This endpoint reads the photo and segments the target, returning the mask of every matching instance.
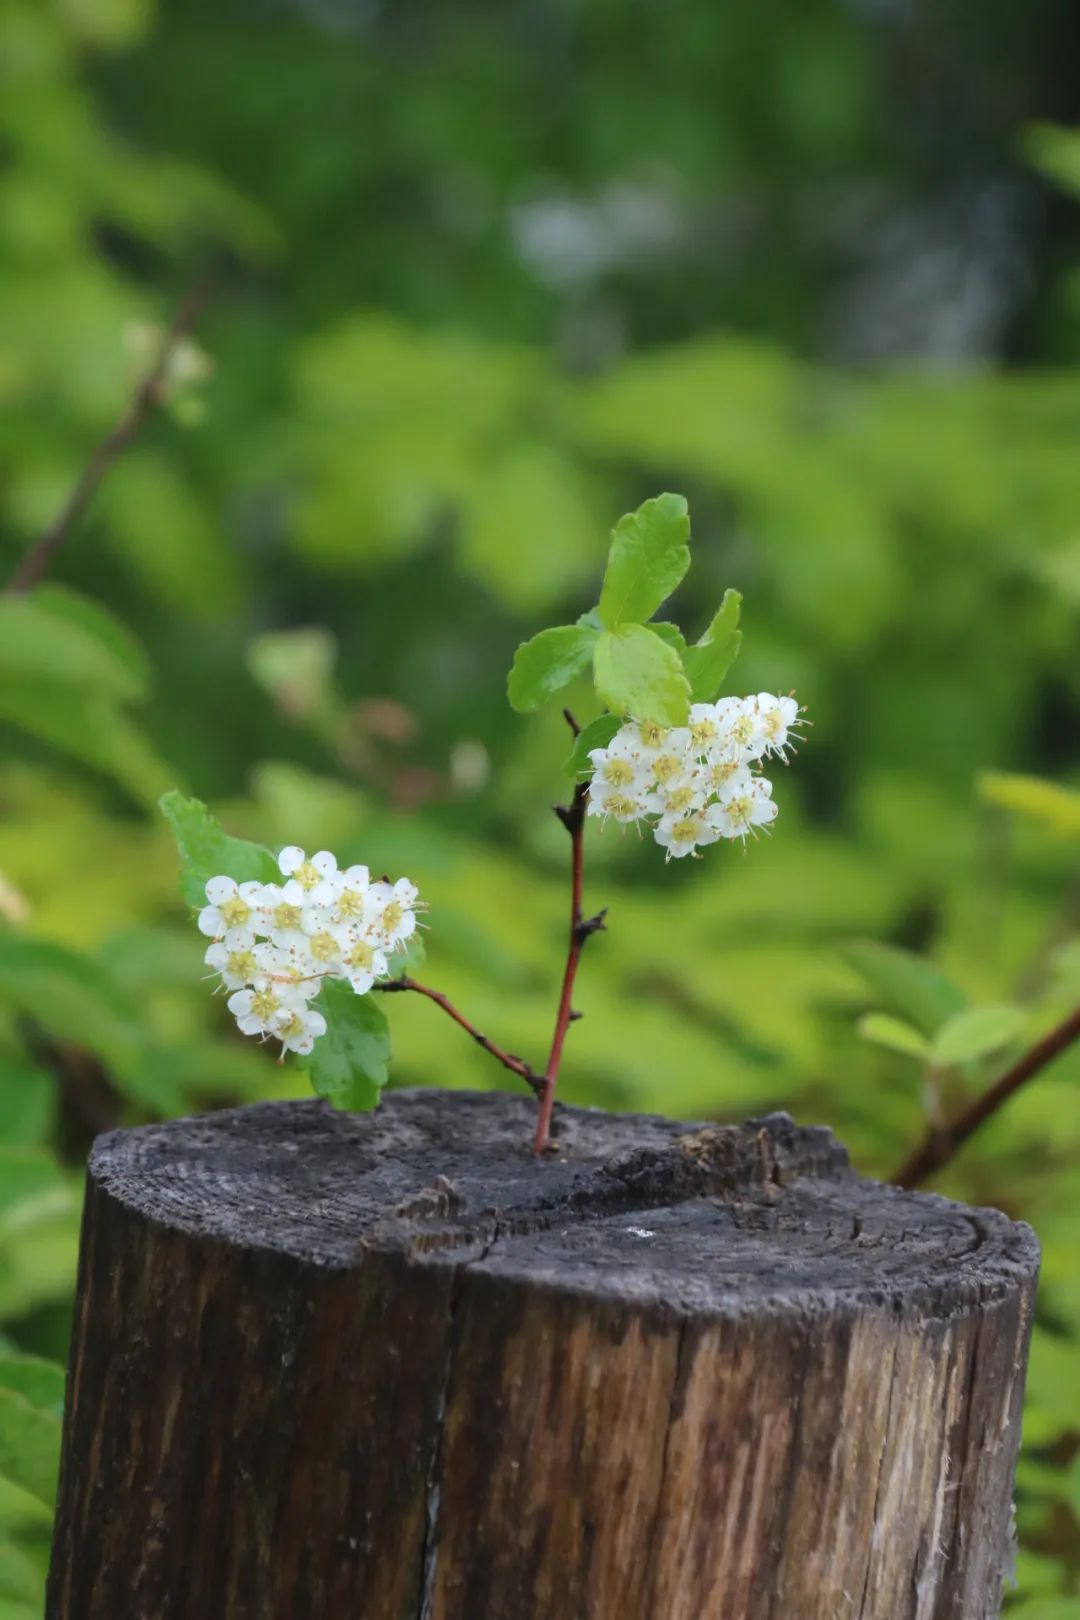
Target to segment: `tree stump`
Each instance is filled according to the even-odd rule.
[[[544,1163],[530,1157],[531,1104],[502,1094],[393,1092],[374,1116],[337,1115],[317,1102],[260,1105],[101,1137],[91,1155],[55,1547],[47,1608],[48,1620],[947,1620],[991,1620],[1011,1557],[1011,1491],[1038,1249],[1032,1232],[1001,1215],[857,1179],[833,1136],[778,1115],[734,1129],[559,1108],[557,1151]]]

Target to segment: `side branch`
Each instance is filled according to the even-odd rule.
[[[523,1079],[538,1096],[542,1094],[544,1081],[522,1059],[498,1046],[479,1030],[459,1011],[445,994],[404,975],[398,978],[376,983],[372,989],[386,993],[411,991],[420,994],[436,1004],[480,1046],[506,1068]]]
[[[548,1148],[556,1087],[567,1030],[577,1016],[572,1005],[573,992],[582,950],[587,939],[605,926],[606,909],[587,919],[583,914],[583,853],[588,784],[578,783],[569,805],[555,807],[555,813],[571,837],[571,910],[568,949],[550,1054],[539,1093],[540,1105],[534,1142],[534,1153],[541,1154]],[[579,729],[573,715],[567,710],[564,715],[576,737]]]
[[[1080,1036],[1080,1007],[1039,1040],[981,1095],[972,1102],[952,1123],[932,1128],[891,1178],[894,1184],[909,1189],[918,1186],[930,1175],[952,1160],[966,1140],[989,1118],[1027,1081],[1047,1066]]]
[[[108,469],[134,439],[160,399],[170,360],[178,344],[192,329],[203,307],[209,291],[209,282],[205,278],[193,285],[184,298],[163,336],[157,357],[136,388],[118,421],[92,452],[65,504],[52,524],[33,544],[4,590],[6,594],[24,594],[42,580],[76,524],[86,511]]]

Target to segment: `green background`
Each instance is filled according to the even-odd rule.
[[[859,1038],[861,1013],[906,1010],[895,970],[871,985],[847,946],[868,937],[920,953],[976,1003],[1019,1002],[1034,1034],[1080,998],[1078,801],[1024,788],[1018,813],[979,785],[987,770],[1075,780],[1080,719],[1080,162],[1076,9],[1066,1],[778,0],[763,6],[565,0],[388,7],[371,0],[3,0],[0,4],[0,564],[9,578],[132,390],[141,324],[166,321],[193,277],[212,266],[216,284],[198,331],[213,374],[181,387],[114,470],[50,577],[113,615],[72,624],[73,597],[44,592],[32,620],[0,608],[0,1617],[38,1616],[60,1397],[75,1261],[81,1165],[92,1134],[111,1125],[304,1089],[303,1077],[237,1036],[206,982],[156,797],[174,784],[210,802],[234,834],[319,848],[415,879],[430,905],[427,976],[509,1048],[543,1059],[566,932],[565,835],[551,814],[567,740],[557,709],[524,719],[506,706],[504,676],[519,640],[594,603],[611,523],[663,488],[690,498],[695,564],[667,614],[696,637],[728,585],[743,591],[745,642],[732,690],[796,690],[814,724],[795,764],[777,776],[775,836],[667,868],[652,842],[590,827],[586,904],[612,916],[585,958],[561,1093],[566,1100],[729,1120],[777,1107],[835,1127],[864,1171],[886,1175],[926,1125],[919,1066]],[[1080,1055],[1070,1053],[980,1133],[936,1186],[1032,1221],[1046,1249],[1017,1506],[1022,1550],[1009,1612],[1033,1620],[1080,1617]],[[393,998],[394,1082],[473,1087],[505,1078],[426,1002]],[[950,1107],[991,1079],[1000,1058],[944,1076]]]

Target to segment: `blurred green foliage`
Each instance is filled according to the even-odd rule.
[[[221,266],[211,307],[170,401],[115,470],[43,590],[0,607],[0,1618],[38,1615],[59,1420],[53,1361],[64,1356],[76,1251],[81,1163],[93,1133],[110,1125],[308,1088],[238,1037],[202,982],[201,945],[177,898],[175,852],[152,803],[176,782],[216,805],[232,832],[271,845],[294,841],[416,876],[431,907],[427,976],[515,1051],[544,1052],[567,913],[564,834],[550,813],[568,746],[557,711],[524,720],[506,708],[502,676],[518,641],[594,599],[612,517],[660,488],[686,489],[694,512],[696,569],[677,597],[680,623],[703,625],[728,584],[744,595],[740,690],[796,688],[814,723],[770,842],[684,870],[665,869],[654,847],[590,831],[587,904],[610,906],[611,927],[587,954],[562,1090],[566,1100],[729,1119],[777,1107],[835,1126],[863,1170],[885,1174],[925,1125],[923,1086],[911,1057],[860,1039],[860,1015],[900,1016],[930,1034],[963,1005],[1021,1005],[1036,1031],[1080,997],[1080,902],[1073,793],[1080,708],[1080,303],[1074,214],[1080,144],[1054,120],[1076,116],[1061,82],[1076,19],[1066,4],[873,7],[809,0],[752,8],[531,4],[494,14],[478,2],[395,11],[342,0],[5,0],[0,13],[0,560],[10,576],[128,396],[147,336],[209,259]],[[1052,1620],[1080,1614],[1080,1053],[1071,1053],[972,1140],[941,1189],[1033,1221],[1046,1248],[1020,1479],[1017,1617]],[[939,315],[944,247],[933,237],[1003,195],[1021,265],[965,358],[951,338],[849,354],[877,274],[877,310]],[[417,997],[394,1004],[395,1083],[498,1085],[504,1076]],[[926,1026],[870,961],[863,940],[920,953],[960,997]],[[986,1057],[949,1069],[946,1100],[955,1107],[995,1069]]]

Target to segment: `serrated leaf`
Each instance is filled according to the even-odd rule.
[[[21,1393],[0,1387],[0,1473],[49,1507],[54,1503],[58,1473],[61,1429],[60,1420],[54,1413],[37,1408]]]
[[[611,631],[625,624],[641,624],[650,619],[683,578],[689,566],[690,523],[685,497],[664,493],[643,503],[635,512],[624,515],[614,529],[597,613],[605,627]]]
[[[938,1030],[933,1043],[933,1061],[938,1064],[964,1063],[984,1057],[1008,1045],[1018,1037],[1028,1019],[1023,1009],[1007,1005],[994,1005],[967,1009],[953,1016]]]
[[[566,685],[589,664],[597,638],[597,631],[588,625],[559,626],[541,632],[517,648],[508,680],[507,691],[510,704],[518,712],[526,713],[535,711]]]
[[[888,1002],[897,1013],[911,1022],[925,1036],[932,1037],[944,1022],[966,1006],[966,997],[937,967],[925,958],[897,947],[873,941],[856,941],[840,947],[841,955],[880,997]]]
[[[606,747],[619,729],[622,722],[616,715],[604,714],[586,725],[575,740],[574,746],[564,765],[565,770],[575,781],[589,773],[592,769],[588,756],[590,751]]]
[[[929,1042],[914,1026],[900,1019],[882,1013],[871,1013],[863,1016],[858,1022],[858,1032],[865,1039],[895,1051],[924,1061],[928,1059],[931,1050]]]
[[[315,1043],[313,1051],[303,1062],[315,1092],[330,1101],[335,1108],[351,1111],[369,1111],[376,1107],[387,1080],[390,1051],[389,1026],[385,1015],[372,994],[356,995],[345,981],[327,980],[313,1005],[326,1017],[327,1031]]]
[[[687,644],[682,633],[676,625],[662,621],[650,623],[649,628],[677,653],[681,660],[687,649]]]
[[[721,605],[704,634],[695,645],[686,649],[683,658],[683,665],[690,683],[692,701],[697,702],[711,702],[718,696],[727,673],[737,657],[741,646],[742,634],[739,625],[742,597],[738,591],[729,588],[725,593]]]
[[[158,804],[174,835],[181,859],[180,887],[185,902],[195,907],[206,904],[205,885],[210,878],[221,874],[239,881],[275,882],[281,875],[271,852],[263,846],[227,835],[203,803],[173,790],[162,796]]]
[[[647,626],[628,623],[605,633],[597,640],[594,661],[596,691],[601,701],[618,715],[629,715],[639,720],[651,720],[667,726],[684,725],[689,711],[689,688],[678,654]]]

